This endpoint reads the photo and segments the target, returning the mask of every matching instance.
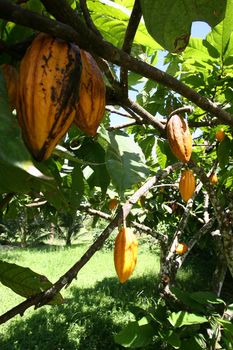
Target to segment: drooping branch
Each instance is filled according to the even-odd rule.
[[[103,245],[105,241],[110,235],[113,230],[122,222],[123,216],[123,212],[125,217],[129,214],[134,204],[138,201],[141,196],[146,194],[155,184],[157,182],[169,175],[173,171],[174,171],[182,166],[182,163],[177,163],[158,172],[157,175],[149,179],[140,189],[135,192],[123,206],[119,209],[114,217],[101,234],[96,240],[87,250],[79,260],[62,276],[54,283],[52,287],[45,291],[30,297],[26,300],[15,307],[8,311],[4,314],[0,316],[0,324],[4,323],[18,314],[23,315],[26,310],[33,305],[37,308],[41,307],[47,303],[59,292],[66,286],[68,286],[77,275],[80,270]]]
[[[49,19],[36,13],[21,8],[20,6],[12,4],[9,0],[0,0],[0,17],[4,19],[26,26],[39,31],[43,31],[50,34],[78,44],[82,48],[104,58],[109,61],[141,75],[167,87],[183,96],[204,110],[214,115],[223,123],[233,125],[233,116],[208,99],[204,97],[180,81],[166,73],[152,66],[133,57],[100,38],[94,33],[83,23],[78,15],[68,4],[65,0],[41,0],[48,11],[61,22]],[[63,24],[68,22],[69,25]]]
[[[221,235],[223,240],[224,250],[227,262],[228,267],[232,276],[233,276],[233,252],[232,248],[233,244],[233,227],[232,222],[228,214],[228,208],[223,208],[218,198],[217,199],[216,191],[211,183],[209,179],[206,175],[203,168],[195,166],[194,170],[198,175],[208,193],[211,202],[217,219]]]

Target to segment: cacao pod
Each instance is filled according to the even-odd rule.
[[[225,134],[224,129],[222,129],[218,130],[215,134],[215,138],[220,142],[225,138]]]
[[[182,199],[187,202],[192,196],[195,190],[195,178],[192,170],[188,169],[182,172],[181,177],[179,183],[179,189]]]
[[[108,204],[108,206],[109,210],[113,210],[117,207],[118,203],[118,200],[116,198],[112,198],[112,200],[111,198]]]
[[[77,112],[75,116],[74,122],[79,129],[88,134],[92,136],[96,136],[97,129],[104,115],[105,107],[105,86],[103,78],[102,73],[94,59],[87,51],[81,50],[82,66],[82,70],[80,86],[80,97],[79,102],[77,108]]]
[[[130,228],[122,228],[118,234],[115,240],[114,255],[114,262],[116,271],[119,279],[122,284],[130,277],[134,270],[136,265],[137,260],[138,248],[138,242],[136,236]]]
[[[210,175],[209,179],[211,183],[211,184],[216,185],[218,182],[218,178],[216,174],[214,173]]]
[[[188,248],[188,246],[184,243],[179,243],[176,248],[176,253],[180,255],[185,254],[187,252]]]
[[[13,110],[16,108],[17,95],[18,77],[18,73],[15,67],[9,64],[4,64],[0,67],[2,67],[4,78],[5,79],[8,96],[9,105],[12,111]]]
[[[168,141],[171,149],[174,154],[180,161],[187,162],[189,161],[192,153],[192,136],[189,129],[187,121],[181,116],[177,115],[173,115],[168,121],[166,127]]]
[[[78,93],[81,74],[81,58],[78,46],[50,36],[46,34],[40,33],[33,41],[22,60],[20,65],[17,106],[17,111],[19,123],[22,129],[22,133],[26,144],[34,157],[38,161],[47,159],[51,154],[54,148],[64,135],[72,123],[76,112],[76,107],[78,100]]]

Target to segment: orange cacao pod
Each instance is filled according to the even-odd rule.
[[[102,73],[94,59],[87,51],[81,50],[82,66],[82,70],[80,86],[79,101],[77,108],[77,112],[74,121],[76,126],[84,132],[92,136],[96,136],[97,129],[104,115],[105,107],[105,86],[103,78]]]
[[[16,108],[17,94],[18,77],[18,73],[15,67],[9,64],[3,64],[2,67],[4,78],[5,79],[8,96],[9,105],[11,109],[12,110]]]
[[[176,248],[176,253],[181,255],[187,252],[188,248],[188,246],[184,243],[179,243]]]
[[[35,159],[39,161],[47,159],[51,154],[54,148],[64,135],[72,123],[75,115],[78,96],[79,83],[81,75],[81,62],[80,51],[77,46],[59,39],[40,33],[33,41],[22,60],[20,65],[18,91],[17,108],[19,122],[25,142]]]
[[[220,142],[225,138],[225,134],[224,129],[222,129],[218,130],[215,134],[215,138]]]
[[[188,162],[191,156],[192,150],[192,136],[189,129],[187,121],[181,116],[177,115],[173,115],[168,121],[166,126],[167,136],[171,149],[174,154],[179,160],[184,162]]]
[[[182,172],[181,177],[179,183],[179,189],[182,199],[187,202],[192,196],[195,190],[195,178],[192,170],[188,169]]]
[[[114,262],[116,271],[119,279],[121,283],[124,283],[130,276],[133,272],[135,268],[137,260],[138,248],[138,242],[136,237],[133,232],[130,228],[122,228],[118,234],[115,240],[114,255]]]
[[[112,200],[111,198],[108,204],[108,206],[109,210],[113,210],[117,207],[118,203],[118,200],[116,198],[112,198]]]
[[[209,179],[212,185],[213,184],[214,185],[218,183],[218,178],[216,174],[214,173],[210,175]]]

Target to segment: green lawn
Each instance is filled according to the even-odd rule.
[[[66,303],[53,307],[46,306],[38,310],[28,309],[22,319],[19,315],[2,326],[0,332],[0,350],[20,349],[25,350],[37,349],[41,350],[54,349],[81,349],[86,350],[93,349],[121,349],[113,342],[113,334],[121,329],[124,324],[133,317],[129,310],[131,305],[135,304],[146,307],[149,305],[151,298],[156,296],[156,290],[158,275],[159,257],[144,247],[139,252],[138,262],[134,273],[130,280],[123,285],[119,283],[115,273],[112,251],[99,251],[80,272],[77,279],[66,289],[62,291]],[[45,249],[12,250],[5,252],[1,252],[1,259],[16,263],[23,266],[28,266],[35,271],[46,276],[53,282],[71,266],[85,251],[87,246],[81,245],[69,248]],[[0,313],[3,313],[24,299],[9,290],[1,285],[0,290]]]
[[[131,278],[123,286],[119,283],[115,272],[113,258],[113,251],[107,250],[98,251],[79,273],[77,279],[66,289],[61,291],[66,303],[54,307],[45,306],[37,310],[28,309],[23,317],[17,316],[0,327],[0,350],[7,350],[96,350],[116,350],[122,348],[115,344],[113,338],[114,333],[118,332],[130,320],[134,319],[130,310],[136,305],[147,308],[153,304],[153,300],[158,298],[157,285],[158,287],[159,256],[145,245],[139,243],[139,255],[136,268]],[[69,248],[64,248],[60,246],[47,248],[16,249],[0,252],[0,258],[24,266],[28,266],[35,271],[46,276],[53,282],[78,260],[88,247],[85,243]],[[204,256],[193,254],[178,273],[177,286],[191,291],[198,290],[209,290],[214,264]],[[2,314],[24,299],[14,293],[9,289],[0,284],[0,313]],[[232,301],[232,291],[228,298]]]

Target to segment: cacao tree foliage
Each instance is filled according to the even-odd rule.
[[[177,270],[194,246],[211,251],[216,257],[216,265],[224,258],[223,274],[217,273],[214,290],[219,296],[227,269],[233,274],[233,243],[232,239],[233,215],[233,58],[233,0],[216,1],[190,0],[186,1],[124,0],[107,1],[101,0],[74,1],[56,0],[0,0],[0,209],[1,234],[12,238],[12,222],[16,228],[23,216],[27,217],[27,225],[41,224],[41,232],[52,223],[57,229],[68,226],[69,234],[66,240],[70,244],[73,233],[77,232],[85,215],[94,215],[93,226],[104,216],[110,224],[96,240],[86,261],[101,247],[119,221],[156,235],[161,248],[161,284],[163,292],[174,283]],[[106,88],[106,107],[105,114],[95,136],[88,136],[73,123],[48,160],[39,162],[33,158],[24,141],[17,117],[17,108],[12,110],[9,101],[7,83],[2,64],[11,64],[18,70],[23,56],[35,37],[40,31],[74,43],[92,54],[102,72]],[[192,312],[175,311],[161,322],[161,313],[146,316],[130,324],[115,340],[126,347],[144,347],[153,340],[155,332],[152,326],[154,321],[159,334],[163,334],[163,342],[179,349],[185,342],[180,331],[172,332],[171,327],[189,326],[204,324],[208,321],[193,305],[193,298],[178,294],[177,299],[187,306],[187,298],[192,299]],[[20,315],[28,306],[63,300],[59,293],[64,286],[59,280],[52,286],[47,280],[45,285],[38,285],[38,276],[33,271],[14,266],[22,271],[16,281],[8,277],[7,286],[27,297],[43,291],[29,300],[31,304],[19,309]],[[166,124],[174,111],[185,119],[193,136],[191,159],[186,163],[179,162],[172,151],[167,139]],[[181,171],[189,168],[195,173],[197,187],[193,198],[187,204],[181,198],[178,187]],[[210,29],[204,39],[191,37],[191,27],[195,20],[209,23]],[[192,337],[193,349],[200,349],[207,344],[198,327],[198,335]],[[233,331],[221,313],[215,323],[226,328],[225,344],[230,344],[228,333]],[[182,257],[176,255],[175,248],[179,241],[185,242],[189,249]],[[107,203],[110,198],[117,198],[120,204],[111,214]],[[79,264],[65,276],[67,283],[71,282],[79,270]],[[210,174],[217,174],[218,182],[214,185],[209,182]],[[21,273],[27,276],[28,285],[21,285]],[[220,141],[214,136],[221,129],[225,137]],[[0,264],[0,281],[5,284],[5,277]],[[219,239],[214,241],[211,232],[219,231]],[[157,309],[167,308],[158,302]],[[13,287],[17,281],[20,292]],[[130,343],[136,333],[138,338]],[[33,287],[33,277],[37,284]],[[163,322],[167,326],[157,326]]]

